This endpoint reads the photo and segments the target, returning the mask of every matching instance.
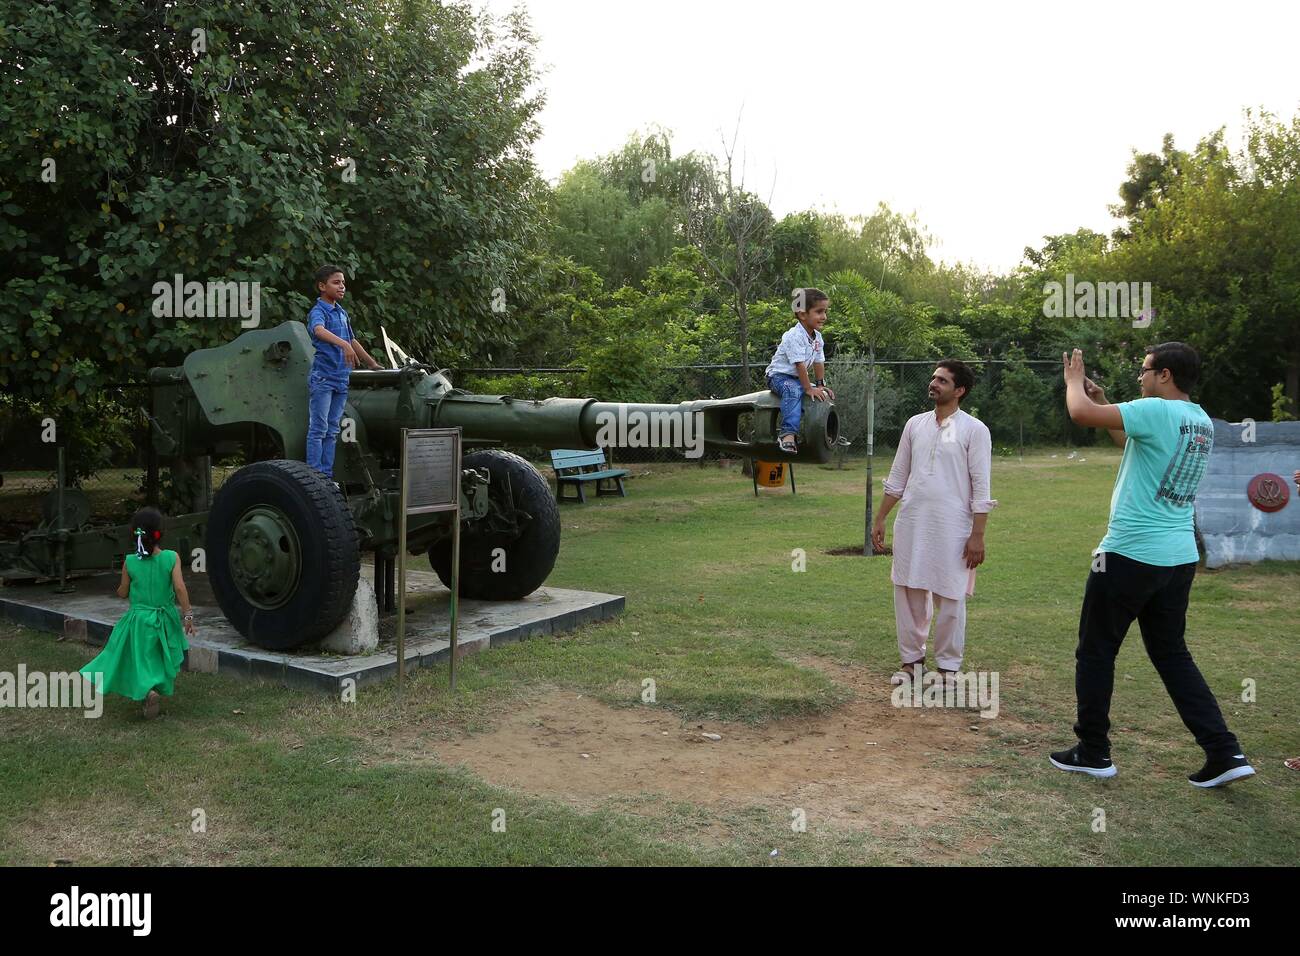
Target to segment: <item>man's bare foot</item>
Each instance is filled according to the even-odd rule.
[[[143,704],[143,714],[146,719],[153,719],[158,716],[160,708],[160,695],[155,691],[151,690],[146,697]]]

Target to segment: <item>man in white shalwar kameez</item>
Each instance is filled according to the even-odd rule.
[[[885,499],[874,522],[872,536],[876,549],[883,551],[886,515],[901,500],[894,526],[892,573],[898,644],[903,669],[894,676],[894,683],[920,678],[933,616],[935,661],[942,672],[954,675],[960,668],[965,650],[966,596],[973,594],[977,566],[984,561],[984,533],[988,514],[998,503],[990,498],[991,438],[987,426],[958,407],[975,383],[972,371],[960,361],[944,360],[937,365],[928,389],[936,410],[911,417],[904,427],[888,478],[884,483]]]

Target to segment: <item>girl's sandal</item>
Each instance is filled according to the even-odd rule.
[[[779,437],[778,442],[778,446],[781,451],[790,454],[798,454],[797,445],[795,439],[792,435],[784,435]]]
[[[152,720],[158,716],[160,708],[160,696],[157,691],[151,690],[146,697],[143,704],[143,714],[145,719]]]
[[[1289,769],[1296,771],[1300,771],[1300,757],[1294,757],[1296,758],[1291,758],[1284,761],[1284,765]]]

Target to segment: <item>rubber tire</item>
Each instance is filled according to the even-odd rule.
[[[360,554],[357,530],[344,497],[329,479],[304,463],[290,460],[270,460],[244,466],[227,479],[213,499],[205,541],[209,580],[218,603],[233,626],[248,640],[268,650],[287,650],[324,637],[344,620],[351,607],[360,575]],[[274,505],[288,517],[298,535],[302,565],[297,589],[287,602],[274,610],[260,609],[246,600],[236,587],[229,566],[229,547],[236,521],[248,508],[261,504]]]
[[[461,532],[460,597],[492,601],[519,600],[541,587],[552,570],[559,552],[561,525],[559,510],[547,480],[528,461],[517,455],[498,449],[486,449],[467,455],[463,461],[463,468],[486,468],[490,474],[489,494],[495,497],[508,475],[514,506],[533,516],[523,533],[514,541],[502,535],[475,534],[473,522],[463,522]],[[451,541],[445,538],[429,550],[430,564],[445,586],[451,587]],[[499,547],[505,550],[505,571],[492,572],[493,550]]]

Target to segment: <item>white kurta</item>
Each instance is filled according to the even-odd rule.
[[[959,409],[940,424],[934,410],[911,417],[904,427],[890,473],[883,486],[886,493],[901,499],[893,529],[893,557],[891,579],[895,585],[924,589],[955,600],[974,593],[976,570],[966,567],[962,552],[971,532],[974,513],[988,513],[998,503],[990,498],[991,435],[986,425]]]

